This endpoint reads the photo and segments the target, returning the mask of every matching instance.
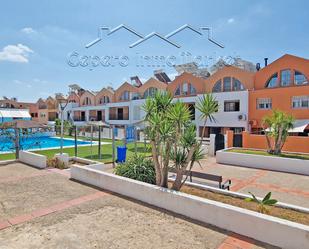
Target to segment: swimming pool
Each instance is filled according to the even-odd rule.
[[[39,137],[28,137],[20,140],[21,149],[26,150],[48,149],[51,148],[59,148],[60,146],[60,139],[56,137],[52,137],[43,136]],[[14,144],[10,141],[6,139],[2,139],[2,141],[0,141],[0,153],[10,152],[14,150]],[[76,144],[75,143],[73,139],[63,139],[63,146],[66,147],[72,147]],[[90,145],[92,143],[88,141],[77,140],[77,145],[80,146]]]

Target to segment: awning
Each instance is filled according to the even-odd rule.
[[[28,110],[24,110],[12,109],[13,110],[7,109],[5,109],[1,110],[0,108],[0,117],[5,118],[31,118],[31,115],[30,115]]]
[[[304,120],[295,120],[293,126],[294,127],[287,132],[293,133],[304,132],[304,131],[309,125],[309,120],[308,120],[302,119]]]
[[[309,119],[302,119],[300,120],[295,120],[293,124],[293,128],[288,131],[290,133],[297,133],[304,132],[306,128],[309,129]],[[266,131],[270,131],[270,129],[268,128],[266,129],[264,130]]]

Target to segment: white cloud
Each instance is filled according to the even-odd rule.
[[[234,18],[230,18],[226,21],[230,24],[231,24],[235,22],[235,19]]]
[[[21,32],[27,34],[32,34],[37,33],[37,31],[30,27],[26,27],[22,29],[21,28]]]
[[[26,46],[21,44],[16,44],[18,45],[8,45],[1,50],[3,51],[0,51],[0,61],[7,61],[21,63],[27,63],[29,62],[28,58],[30,53],[34,53],[33,52],[30,48]]]

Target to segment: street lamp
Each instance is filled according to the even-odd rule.
[[[63,116],[64,110],[66,107],[68,103],[68,100],[61,94],[56,94],[56,99],[59,105],[60,112],[61,126],[61,134],[60,149],[60,153],[62,156],[63,152],[63,141],[64,125],[64,118]]]

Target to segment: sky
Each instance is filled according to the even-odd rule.
[[[58,92],[68,93],[68,85],[75,83],[86,89],[97,91],[107,86],[118,87],[125,81],[130,81],[130,77],[137,75],[144,81],[153,75],[154,70],[163,69],[173,79],[177,73],[171,65],[194,61],[205,68],[220,58],[239,57],[262,65],[264,57],[268,57],[270,62],[287,53],[309,59],[309,17],[309,1],[266,1],[262,0],[256,1],[239,0],[227,1],[158,0],[154,1],[102,1],[76,0],[72,1],[48,0],[34,1],[1,1],[0,3],[0,96],[16,97],[21,101],[35,101],[39,98],[45,98]],[[112,34],[108,32],[122,24],[126,25],[143,37],[155,32],[163,37],[186,24],[201,33],[197,33],[187,28],[167,39],[170,43],[155,36],[131,48],[130,46],[142,38],[124,29],[120,29]],[[200,27],[209,27],[212,32],[212,38],[223,44],[224,48],[219,47],[207,39],[208,35],[207,30],[201,30]],[[99,42],[86,49],[86,45],[98,38],[102,38]],[[98,31],[100,27],[106,27],[107,31],[102,29],[99,36]]]

